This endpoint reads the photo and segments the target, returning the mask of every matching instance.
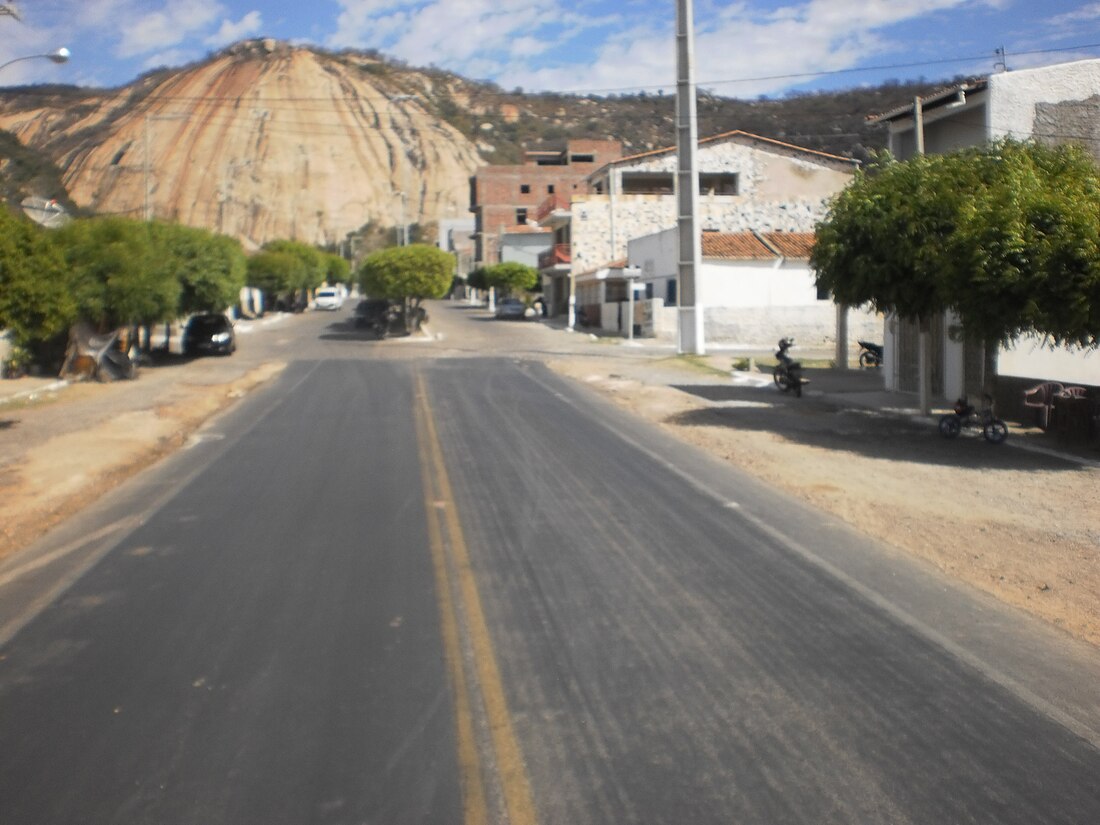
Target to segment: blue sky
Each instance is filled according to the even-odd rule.
[[[67,46],[73,59],[61,67],[44,60],[20,61],[3,69],[0,84],[59,82],[93,86],[123,85],[151,67],[185,65],[242,38],[269,37],[332,48],[372,48],[415,66],[433,65],[475,79],[495,81],[502,87],[604,94],[675,85],[674,0],[249,0],[0,0],[0,5],[17,10],[22,22],[0,15],[0,62]],[[780,95],[794,90],[848,87],[891,79],[946,79],[962,74],[985,74],[994,70],[996,48],[1005,47],[1011,69],[1100,56],[1100,3],[1054,0],[695,0],[696,76],[700,86],[720,95],[743,98]]]

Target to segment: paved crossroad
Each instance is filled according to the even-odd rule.
[[[392,358],[364,342],[336,341],[343,357],[295,360],[274,386],[216,423],[199,445],[139,480],[150,492],[147,511],[117,530],[97,561],[22,626],[0,651],[0,821],[7,823],[613,823],[1100,822],[1100,754],[1088,735],[943,643],[902,613],[815,560],[815,551],[838,540],[808,512],[745,480],[670,449],[663,436],[634,425],[534,362],[498,357],[433,357],[431,350]]]

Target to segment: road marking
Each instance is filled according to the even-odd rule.
[[[1030,707],[1088,742],[1095,748],[1100,748],[1100,726],[1093,724],[1090,718],[1080,718],[1044,698],[993,663],[987,661],[962,642],[957,642],[918,617],[893,602],[889,598],[845,571],[806,545],[790,537],[780,529],[741,507],[736,507],[738,516],[755,529],[823,571],[920,636],[938,646],[949,654],[1008,691]],[[634,449],[682,480],[699,493],[727,509],[735,509],[719,491],[661,455],[654,449],[621,431],[604,417],[595,416],[571,398],[565,398],[566,404],[607,431],[612,436]],[[526,377],[553,393],[554,387],[544,379],[529,373]]]
[[[472,792],[464,801],[467,824],[486,822],[485,796],[472,726],[472,695],[463,669],[457,608],[461,610],[476,672],[476,686],[483,704],[495,758],[494,762],[509,821],[513,825],[536,825],[537,818],[524,763],[509,713],[501,677],[442,452],[423,375],[418,372],[416,378],[416,423],[433,562],[436,572],[446,659],[456,688],[456,711],[460,768],[463,772],[463,788]],[[452,585],[456,585],[460,604],[451,596]]]
[[[114,522],[20,565],[0,575],[0,587],[7,585],[28,573],[43,567],[113,533],[125,530],[131,530],[139,524],[140,520],[134,516]]]
[[[432,485],[432,458],[426,421],[431,412],[425,412],[426,402],[420,395],[418,388],[415,422],[424,498],[426,504],[427,527],[439,608],[444,655],[453,696],[456,721],[456,736],[465,825],[481,825],[488,821],[487,810],[474,729],[473,716],[462,657],[457,618],[447,571],[447,564],[440,519],[437,515],[439,503]]]

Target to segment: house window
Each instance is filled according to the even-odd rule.
[[[832,300],[828,289],[818,284],[816,292],[816,296],[817,300],[822,301]]]
[[[712,173],[712,174],[699,174],[700,190],[701,195],[739,195],[739,177],[737,173]]]
[[[555,188],[554,184],[549,184],[547,187],[547,193],[550,194],[554,194],[555,192]]]
[[[595,158],[594,154],[584,154],[576,153],[571,155],[570,161],[574,164],[583,163],[595,163]]]
[[[666,306],[676,306],[677,302],[677,281],[674,279],[670,279],[666,281],[666,293],[665,302]]]
[[[672,194],[674,190],[674,178],[672,174],[666,173],[624,172],[622,176],[622,194]]]
[[[521,194],[530,194],[530,184],[520,184],[520,190]]]
[[[519,225],[525,225],[527,221],[528,210],[525,208],[520,208],[516,210],[516,223]]]

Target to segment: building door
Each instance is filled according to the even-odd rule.
[[[898,390],[905,392],[920,393],[919,381],[920,345],[919,325],[913,321],[899,319],[897,327],[898,353]],[[932,341],[931,384],[931,393],[933,397],[939,398],[943,397],[945,384],[945,319],[942,313],[934,317],[930,326],[930,333]]]

